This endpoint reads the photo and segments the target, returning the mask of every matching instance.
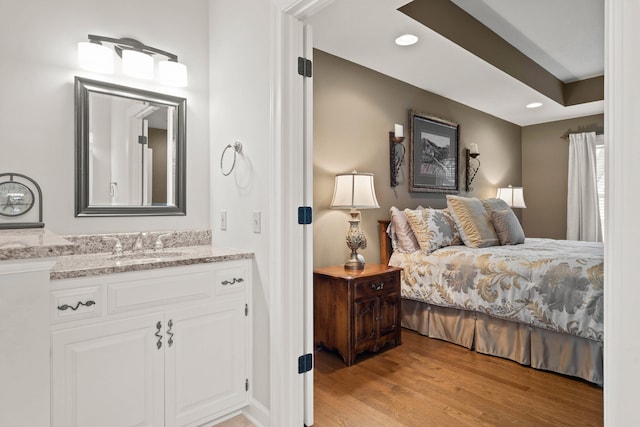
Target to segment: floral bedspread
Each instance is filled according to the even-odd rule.
[[[527,238],[524,244],[511,246],[497,246],[485,248],[471,248],[464,246],[452,246],[440,249],[428,255],[421,252],[406,254],[396,252],[392,256],[389,264],[403,268],[402,281],[402,297],[441,306],[481,312],[491,316],[532,325],[536,327],[567,333],[601,342],[603,341],[603,243],[596,243],[547,239]]]

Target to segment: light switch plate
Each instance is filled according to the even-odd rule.
[[[253,214],[253,229],[254,233],[260,233],[261,231],[261,212],[259,211],[254,211]]]

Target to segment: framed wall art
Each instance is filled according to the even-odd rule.
[[[409,192],[426,192],[459,193],[458,165],[458,136],[459,124],[412,111],[410,111]]]

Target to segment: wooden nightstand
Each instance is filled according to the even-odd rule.
[[[357,355],[366,351],[376,352],[390,344],[401,345],[400,306],[400,268],[374,264],[366,264],[364,270],[345,270],[343,265],[314,269],[314,345],[338,351],[348,366],[352,365]]]

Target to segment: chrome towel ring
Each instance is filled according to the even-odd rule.
[[[220,163],[221,171],[224,176],[228,176],[233,170],[235,166],[236,162],[236,158],[237,154],[242,152],[242,144],[237,141],[233,145],[229,144],[225,147],[222,153]],[[233,161],[231,166],[227,172],[224,171],[223,163],[226,152],[231,148],[233,149]]]

